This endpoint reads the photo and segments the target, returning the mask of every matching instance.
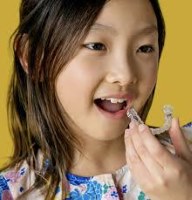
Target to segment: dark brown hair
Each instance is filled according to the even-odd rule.
[[[8,167],[10,168],[26,160],[32,170],[38,171],[34,185],[28,192],[36,188],[46,188],[46,199],[53,199],[59,182],[66,182],[64,174],[70,168],[73,155],[73,151],[76,147],[78,142],[71,133],[70,122],[69,118],[60,104],[55,91],[55,81],[60,71],[73,57],[107,0],[22,0],[20,10],[20,22],[16,32],[15,31],[13,44],[14,48],[14,67],[8,95],[8,111],[10,123],[14,144],[14,153]],[[158,25],[160,56],[163,48],[165,35],[165,29],[164,22],[159,5],[157,0],[150,0],[156,16]],[[142,110],[142,118],[145,119],[150,108],[153,96],[153,93]],[[37,160],[37,155],[39,150],[42,152],[43,160],[40,166]],[[23,57],[26,63],[21,62]],[[45,180],[48,180],[48,186]]]

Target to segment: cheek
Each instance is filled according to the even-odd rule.
[[[158,58],[154,57],[153,59],[149,59],[149,61],[147,62],[142,62],[146,64],[144,64],[140,63],[139,72],[138,71],[140,78],[140,92],[144,94],[145,92],[147,96],[151,93],[155,85],[157,80],[158,66]]]
[[[82,104],[85,100],[89,101],[93,99],[94,88],[96,88],[99,82],[101,75],[100,70],[99,72],[99,67],[94,66],[94,63],[86,62],[79,59],[73,59],[68,65],[60,74],[58,77],[56,84],[57,91],[59,98],[62,102],[62,104],[66,104],[67,103],[71,104],[76,102],[77,105],[77,101],[78,99],[78,104]]]
[[[155,68],[149,71],[146,70],[143,74],[143,80],[141,84],[141,92],[148,97],[151,93],[157,81],[157,74],[158,70],[159,69]]]

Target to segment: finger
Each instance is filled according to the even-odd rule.
[[[139,125],[140,129],[140,135],[141,139],[150,153],[153,158],[159,163],[162,168],[164,168],[170,166],[170,167],[175,165],[175,159],[173,159],[173,155],[158,141],[156,137],[152,135],[151,131],[148,126],[144,125]]]
[[[152,156],[142,139],[141,135],[143,132],[144,131],[148,131],[145,125],[139,125],[138,127],[132,130],[133,132],[131,135],[132,142],[137,153],[140,158],[148,170],[149,171],[150,171],[152,177],[154,177],[157,179],[162,176],[163,171],[163,167],[155,160],[157,159],[153,157],[155,156]]]
[[[140,186],[144,186],[148,185],[148,184],[153,182],[152,178],[148,170],[143,163],[136,152],[136,151],[132,142],[130,135],[131,134],[129,130],[126,130],[125,144],[126,148],[126,157],[127,163],[133,176],[135,180]],[[147,176],[147,180],[146,178]]]
[[[179,121],[178,119],[174,118],[173,118],[170,130],[169,129],[169,134],[171,138],[173,144],[175,148],[176,154],[186,160],[192,162],[191,159],[192,161],[192,154],[185,138],[183,133],[182,132],[180,128]]]

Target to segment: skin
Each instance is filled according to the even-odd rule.
[[[130,169],[136,181],[150,198],[153,200],[173,200],[191,200],[192,198],[192,154],[186,141],[180,128],[178,119],[173,119],[171,129],[170,127],[169,133],[176,151],[175,155],[172,154],[160,144],[158,140],[153,136],[149,128],[145,125],[138,125],[136,122],[132,121],[129,128],[125,132],[126,156],[127,162]]]
[[[125,116],[119,119],[115,119],[107,117],[100,112],[94,103],[94,99],[121,93],[125,93],[132,96],[132,101],[129,101],[129,106],[134,106],[137,111],[141,109],[151,93],[155,85],[157,77],[159,48],[158,47],[158,37],[156,17],[150,4],[147,0],[112,0],[107,3],[93,26],[87,36],[78,53],[62,71],[59,75],[56,84],[56,90],[60,101],[65,110],[74,122],[76,131],[75,133],[81,142],[83,147],[81,150],[84,156],[80,157],[77,151],[74,160],[74,165],[70,171],[76,174],[87,176],[99,174],[116,170],[126,164],[124,138],[124,131],[128,127],[129,119]],[[101,43],[96,47],[93,43]]]

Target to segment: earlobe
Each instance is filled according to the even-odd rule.
[[[15,38],[13,46],[14,47],[14,51],[19,60],[22,67],[24,71],[28,74],[28,56],[29,42],[27,34],[22,34],[24,35],[19,35]]]

